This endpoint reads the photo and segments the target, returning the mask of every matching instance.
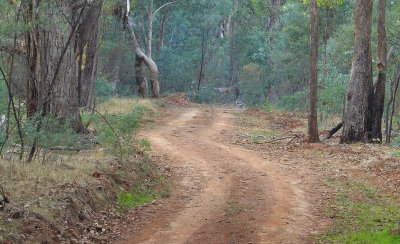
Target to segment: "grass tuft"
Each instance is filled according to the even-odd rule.
[[[128,207],[134,207],[140,205],[142,205],[152,201],[156,198],[154,196],[152,193],[144,192],[138,192],[134,191],[132,192],[122,192],[118,195],[119,203],[121,206]]]
[[[338,189],[339,193],[329,207],[328,213],[335,222],[334,226],[322,237],[321,242],[326,243],[400,243],[400,236],[389,233],[395,228],[398,228],[400,219],[399,202],[389,196],[384,194],[378,189],[367,184],[356,182],[344,181],[331,181],[328,182]]]

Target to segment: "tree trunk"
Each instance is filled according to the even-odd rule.
[[[392,99],[392,104],[391,113],[388,119],[389,121],[389,125],[387,129],[386,136],[386,143],[389,144],[390,144],[391,138],[391,134],[393,121],[393,117],[395,113],[396,99],[396,97],[398,89],[400,82],[400,61],[397,66],[397,68],[395,72],[395,75],[392,86],[392,96],[391,101]]]
[[[113,88],[112,95],[114,96],[118,95],[119,87],[121,82],[120,77],[120,67],[122,60],[121,54],[119,53],[117,53],[115,60],[114,58],[113,66],[108,78],[112,82],[113,86]]]
[[[264,24],[264,32],[268,30],[278,21],[279,17],[279,13],[281,2],[281,0],[272,0],[272,6],[271,13],[270,15],[266,17]]]
[[[205,56],[207,48],[208,30],[206,32],[205,23],[203,23],[202,40],[202,44],[201,49],[202,53],[201,55],[200,70],[199,74],[198,85],[197,89],[200,90],[201,86],[201,84],[204,84],[205,68]]]
[[[78,68],[77,56],[74,49],[76,42],[75,38],[69,38],[76,32],[75,24],[78,20],[78,16],[80,11],[72,9],[72,1],[57,1],[58,8],[48,8],[44,10],[39,10],[40,1],[30,1],[28,10],[26,13],[26,22],[33,24],[26,34],[27,52],[27,62],[31,75],[28,79],[27,110],[28,117],[32,117],[39,112],[42,117],[51,114],[63,121],[70,120],[73,127],[76,131],[80,132],[84,130],[79,111],[78,94]],[[61,11],[67,16],[71,16],[71,25],[66,24],[66,30],[56,29],[47,30],[43,28],[37,22],[38,17],[47,19],[48,23],[65,23],[65,17],[59,13]]]
[[[103,0],[101,0],[94,4],[87,12],[83,20],[81,25],[78,30],[78,42],[80,53],[79,52],[80,59],[80,63],[78,86],[79,105],[82,106],[90,107],[93,95],[94,88],[94,84],[97,77],[98,56],[99,34],[99,19],[102,12],[102,8]],[[86,58],[82,64],[84,54]]]
[[[168,14],[164,13],[162,19],[161,18],[160,29],[160,35],[159,39],[160,37],[158,48],[158,52],[160,52],[163,47],[164,43],[165,24],[167,15]]]
[[[386,0],[378,0],[378,7],[376,19],[377,25],[378,49],[378,77],[375,86],[375,93],[373,106],[374,112],[374,117],[372,129],[372,141],[377,142],[382,142],[382,117],[384,109],[385,98],[386,80],[387,55],[386,32],[385,26],[386,6]]]
[[[323,45],[324,49],[323,58],[323,76],[321,80],[321,91],[323,92],[325,89],[325,85],[328,72],[328,51],[327,51],[330,29],[333,16],[332,14],[332,10],[331,8],[326,6],[325,9],[325,15],[326,13],[325,20],[325,25],[323,39]],[[323,121],[323,113],[320,113],[320,121]],[[322,104],[326,103],[322,100]]]
[[[237,99],[238,98],[240,94],[240,90],[237,83],[238,77],[238,68],[239,70],[238,63],[238,58],[236,38],[235,33],[237,26],[237,21],[233,18],[231,22],[230,31],[230,41],[231,39],[230,56],[230,88],[234,88],[235,94],[235,99]],[[233,0],[233,13],[237,12],[238,8],[238,2],[237,0]]]
[[[160,98],[160,93],[158,79],[158,68],[155,62],[142,51],[140,47],[134,31],[133,26],[132,20],[129,20],[128,26],[129,28],[132,40],[133,46],[134,51],[137,57],[143,60],[143,61],[146,65],[149,71],[150,75],[150,82],[152,87],[151,92],[152,90],[152,97],[155,98]]]
[[[318,90],[318,72],[317,68],[318,60],[318,9],[316,0],[310,0],[310,53],[310,90],[309,107],[308,130],[308,142],[313,143],[319,142],[319,137],[317,119],[317,104],[318,98],[317,94]]]
[[[343,133],[341,137],[341,142],[344,143],[361,142],[370,141],[371,136],[370,133],[372,126],[372,120],[371,101],[373,100],[372,83],[372,72],[371,37],[373,0],[356,0],[355,3],[354,15],[355,29],[355,38],[353,59],[350,79],[346,95],[346,102],[344,116],[344,122]]]
[[[143,59],[137,56],[136,55],[135,64],[135,68],[136,82],[139,88],[139,90],[138,92],[140,97],[145,98],[149,97],[148,96],[148,84],[144,68],[145,65]]]
[[[148,30],[147,37],[147,52],[146,54],[151,60],[152,56],[152,34],[153,24],[154,14],[153,16],[154,1],[152,0],[150,0],[149,4],[148,15],[148,27],[147,32]]]

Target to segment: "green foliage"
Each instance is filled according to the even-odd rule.
[[[253,106],[261,104],[266,101],[264,80],[262,78],[262,73],[261,66],[255,63],[249,63],[243,67],[239,77],[239,85],[242,94],[244,98],[248,105]]]
[[[273,107],[270,103],[268,99],[266,99],[262,107],[263,109],[266,113],[270,113],[272,111]]]
[[[235,100],[235,94],[217,94],[214,88],[227,88],[232,91],[239,87],[240,97],[248,106],[262,106],[267,99],[274,105],[278,104],[286,109],[295,109],[308,100],[300,97],[302,93],[307,93],[308,86],[309,20],[308,2],[290,0],[281,2],[280,9],[274,10],[271,0],[259,0],[239,1],[237,12],[232,11],[233,1],[188,0],[179,2],[167,7],[164,34],[164,46],[160,49],[156,48],[160,40],[160,26],[164,10],[155,15],[153,34],[154,39],[153,50],[153,57],[160,71],[159,78],[162,91],[166,93],[193,92],[197,94],[194,101],[204,103],[215,103]],[[324,113],[337,113],[340,109],[343,90],[347,83],[342,80],[348,77],[351,63],[353,43],[353,32],[352,15],[353,1],[331,0],[318,0],[320,8],[319,14],[321,39],[328,38],[327,51],[328,73],[324,74],[321,68],[319,77],[327,76],[324,81],[324,90],[320,90],[320,102],[324,107],[319,110]],[[112,67],[120,63],[119,82],[115,90],[119,96],[133,96],[138,89],[134,81],[134,58],[129,39],[118,27],[119,23],[116,19],[107,17],[107,28],[104,32],[104,40],[101,47],[101,70],[107,76],[108,84],[114,77]],[[236,24],[236,29],[222,38],[216,38],[223,20],[227,20],[229,16]],[[203,47],[205,47],[205,77],[199,91],[197,91]],[[142,7],[131,2],[136,21],[140,24],[146,14]],[[270,17],[279,14],[278,19],[267,31],[266,16]],[[234,73],[231,72],[231,55],[236,55],[238,66]],[[144,41],[142,30],[137,29],[137,35]],[[236,84],[231,83],[231,75],[237,77]],[[105,88],[107,81],[101,80],[100,87]],[[103,89],[98,94],[105,95],[109,89]],[[155,2],[156,8],[165,2]],[[143,42],[141,47],[146,50]],[[334,92],[327,90],[333,88]],[[305,104],[301,109],[305,110]],[[117,36],[119,41],[115,42]]]
[[[260,0],[250,0],[251,6],[254,11],[257,15],[269,14],[269,13],[271,9],[271,3],[270,1]]]
[[[243,211],[247,209],[246,208],[244,204],[236,202],[237,201],[228,201],[227,203],[226,212],[231,216],[237,214],[238,214]]]
[[[338,70],[333,68],[334,67],[328,66],[326,76],[319,76],[319,84],[321,88],[323,83],[324,90],[323,88],[320,92],[319,95],[318,112],[324,114],[341,114],[343,108],[343,104],[349,78],[349,74],[341,74]]]
[[[144,115],[151,115],[153,111],[142,105],[135,105],[130,112],[123,114],[106,114],[102,116],[96,113],[85,114],[83,118],[84,123],[92,123],[96,133],[96,139],[102,146],[106,148],[107,152],[118,155],[122,151],[123,155],[129,155],[137,153],[145,155],[148,155],[151,150],[149,141],[144,139],[140,140],[136,139],[134,135],[141,124]]]
[[[306,98],[306,94],[304,91],[300,91],[298,92],[297,92],[292,95],[285,96],[281,98],[280,102],[278,103],[278,107],[288,111],[292,111],[298,109],[296,110],[305,111],[307,108]]]
[[[323,6],[331,8],[334,8],[339,6],[343,4],[343,0],[317,0],[317,3],[319,7]],[[305,4],[309,4],[310,0],[303,0],[304,5]]]
[[[397,116],[393,116],[392,120],[393,122],[393,131],[399,131],[400,129],[399,127],[400,123],[400,114]],[[396,146],[400,146],[400,138],[399,137],[395,138],[392,142],[392,144]]]
[[[112,95],[114,88],[112,84],[108,81],[106,77],[100,74],[95,83],[94,94],[96,96],[100,97],[104,97],[106,98]]]
[[[213,87],[209,86],[204,87],[204,88],[197,92],[196,96],[194,98],[194,102],[201,103],[217,103],[221,101],[222,100],[220,96],[214,91]]]
[[[48,149],[60,147],[63,148],[78,148],[81,146],[83,146],[80,141],[81,137],[79,134],[75,133],[71,126],[70,121],[61,121],[52,115],[43,117],[39,132],[37,129],[38,118],[33,118],[32,120],[28,120],[24,125],[23,130],[25,138],[24,139],[26,146],[31,147],[36,139],[36,146],[43,149]],[[19,140],[15,138],[15,143],[19,143]]]
[[[257,137],[259,136],[270,137],[277,136],[279,133],[275,131],[258,130],[252,130],[254,131],[250,131],[251,136]]]
[[[118,197],[120,206],[127,207],[134,207],[138,205],[142,205],[146,203],[150,202],[155,199],[154,198],[153,194],[146,192],[142,192],[135,190],[130,191],[132,192],[122,192],[118,194]]]
[[[332,181],[333,185],[338,188],[340,192],[328,210],[330,215],[334,216],[335,224],[328,234],[324,235],[321,239],[325,242],[342,243],[398,243],[400,240],[400,236],[390,234],[390,230],[398,227],[398,220],[400,219],[399,204],[397,201],[382,193],[377,189],[371,186],[364,184],[352,182],[338,182]]]

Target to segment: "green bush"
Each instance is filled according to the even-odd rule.
[[[206,86],[198,91],[197,94],[194,98],[194,102],[201,103],[217,103],[223,100],[222,96],[216,93],[212,86]]]
[[[269,98],[267,98],[264,103],[262,107],[263,109],[266,113],[270,113],[272,111],[273,107],[270,103],[268,99]]]
[[[141,124],[142,119],[145,114],[151,114],[153,111],[142,105],[135,105],[131,111],[125,114],[110,114],[100,115],[96,113],[88,114],[84,115],[83,118],[84,123],[92,122],[96,133],[96,139],[102,146],[106,148],[107,152],[114,154],[118,154],[122,153],[125,155],[136,153],[147,155],[149,151],[151,151],[149,142],[144,140],[138,140],[133,136]]]
[[[133,207],[147,203],[152,201],[155,197],[150,193],[146,192],[142,192],[135,190],[130,191],[132,192],[122,192],[118,194],[118,197],[120,206],[129,207]]]
[[[110,83],[105,76],[101,75],[99,75],[99,76],[95,83],[94,91],[94,95],[100,97],[106,97],[106,98],[111,96],[114,90],[114,88],[113,84]]]
[[[72,128],[69,120],[61,121],[52,115],[49,116],[42,118],[42,122],[39,131],[37,131],[37,125],[38,121],[39,121],[37,117],[27,121],[23,126],[24,140],[26,146],[31,147],[36,139],[36,144],[38,148],[48,149],[58,147],[63,147],[67,148],[70,147],[77,148],[81,145],[80,140],[80,135],[74,132],[73,128]],[[15,144],[20,142],[16,139]]]
[[[278,106],[279,107],[283,109],[288,111],[292,111],[296,109],[299,109],[300,111],[304,111],[307,109],[306,96],[306,92],[302,91],[298,91],[300,92],[297,92],[292,95],[285,96],[279,101]]]

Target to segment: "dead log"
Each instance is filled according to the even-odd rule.
[[[337,132],[343,127],[343,122],[340,122],[338,125],[329,132],[325,139],[329,139]]]

